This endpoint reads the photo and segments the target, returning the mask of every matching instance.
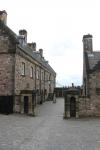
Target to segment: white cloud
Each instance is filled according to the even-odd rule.
[[[1,0],[0,9],[3,10],[3,9],[7,10],[8,16],[8,26],[12,29],[17,33],[19,29],[21,29],[25,28],[28,32],[28,41],[30,42],[32,41],[37,43],[37,48],[43,48],[44,50],[44,55],[49,61],[51,65],[55,70],[57,73],[57,81],[62,84],[65,85],[75,82],[75,84],[81,84],[82,82],[82,58],[83,60],[82,51],[83,47],[82,46],[82,38],[83,34],[85,34],[89,33],[93,35],[94,47],[96,50],[100,49],[99,41],[99,37],[100,33],[99,34],[100,23],[99,18],[100,10],[99,8],[100,4],[99,0],[29,0],[31,1],[25,0],[10,0],[10,2],[7,0]]]

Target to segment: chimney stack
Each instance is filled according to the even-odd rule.
[[[23,46],[27,44],[27,31],[23,29],[24,30],[19,30],[19,40],[20,44],[24,45]]]
[[[33,43],[28,43],[28,46],[34,51],[36,51],[36,43],[34,42],[35,43],[31,42]]]
[[[0,19],[6,26],[7,22],[7,13],[4,9],[3,11],[0,11]]]
[[[42,58],[43,56],[43,49],[39,49],[39,51]]]
[[[83,50],[89,52],[93,52],[93,44],[92,40],[93,36],[90,34],[86,34],[88,35],[84,35],[83,38]]]

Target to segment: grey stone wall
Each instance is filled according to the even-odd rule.
[[[90,103],[90,98],[85,97],[81,97],[80,99],[79,97],[79,117],[92,116],[91,112]]]
[[[98,93],[97,95],[96,90],[97,88],[100,89],[100,71],[97,71],[93,72],[91,75],[90,73],[89,80],[89,85],[90,97],[91,101],[90,105],[92,114],[97,116],[100,115],[100,94]]]
[[[41,91],[45,91],[46,88],[47,92],[47,93],[44,98],[45,99],[47,98],[48,94],[50,91],[50,86],[53,92],[54,86],[52,85],[48,86],[50,85],[48,83],[49,77],[47,80],[46,78],[50,76],[51,72],[45,68],[42,64],[35,60],[18,47],[17,44],[13,43],[13,42],[10,36],[10,39],[8,33],[5,32],[7,31],[0,30],[0,96],[10,95],[14,95],[14,109],[13,107],[14,112],[20,112],[22,111],[21,107],[22,109],[21,99],[23,99],[22,94],[21,96],[21,91],[26,90],[30,91],[35,90],[39,90],[39,96],[37,93],[36,99],[36,103],[40,102],[41,100]],[[25,75],[22,75],[21,67],[22,63],[25,63]],[[29,114],[31,110],[32,109],[30,105],[31,103],[33,106],[32,98],[32,94],[29,94],[30,103],[29,104],[30,107]],[[30,76],[30,68],[33,67],[33,77]],[[38,80],[36,74],[37,70],[39,71],[39,75]],[[43,73],[43,77],[42,79],[41,73]]]
[[[33,72],[33,78],[30,77],[30,69],[32,65],[34,71],[35,69],[35,65],[34,64],[29,62],[29,61],[17,54],[16,55],[16,60],[15,75],[15,94],[18,95],[19,95],[21,90],[33,90],[34,89],[35,91],[35,75]],[[21,67],[23,61],[25,64],[25,76],[21,75]]]
[[[53,92],[54,91],[55,83],[54,81],[55,79],[54,75],[53,75],[47,71],[47,69],[42,66],[37,62],[24,53],[25,52],[19,51],[21,50],[17,48],[16,55],[16,59],[15,76],[15,94],[18,95],[19,95],[21,90],[39,90],[39,95],[38,93],[36,98],[37,104],[40,100],[41,99],[40,96],[41,90],[44,94],[46,89],[47,93],[46,95],[45,93],[45,97],[43,97],[44,100],[47,99],[48,95],[49,92]],[[25,64],[25,76],[22,76],[21,73],[21,63],[24,62]],[[33,72],[34,70],[33,77],[32,79],[30,76],[30,69],[31,65],[33,68]],[[38,80],[37,77],[37,70],[39,75],[38,76]],[[49,84],[49,80],[51,80],[50,85]],[[51,74],[51,79],[49,79],[49,78]]]
[[[12,95],[14,91],[14,55],[12,54],[0,54],[0,96]]]

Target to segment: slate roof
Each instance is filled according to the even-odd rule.
[[[2,15],[4,13],[8,14],[7,13],[4,9],[3,11],[0,11],[0,15]]]
[[[46,70],[48,70],[52,73],[56,74],[52,67],[48,64],[46,60],[41,57],[40,54],[32,50],[28,45],[24,46],[18,45],[19,48],[31,57],[38,62],[43,66],[46,68],[48,69]]]
[[[89,34],[86,35],[85,36],[84,34],[83,39],[86,38],[92,38],[93,36]]]
[[[38,62],[43,66],[50,72],[56,75],[56,73],[53,69],[47,62],[43,57],[41,57],[39,53],[36,52],[38,51],[33,51],[28,45],[28,44],[24,46],[22,46],[19,42],[18,36],[6,25],[1,21],[0,22],[0,29],[4,29],[9,36],[15,44],[18,44],[18,47],[24,52],[32,58]]]
[[[86,65],[86,69],[88,73],[90,72],[91,73],[92,72],[100,69],[100,51],[95,51],[91,53],[87,52],[85,52],[85,59]]]
[[[66,97],[67,94],[78,95],[80,94],[80,88],[78,87],[70,87],[66,90],[64,90],[64,94]]]
[[[14,43],[19,43],[18,38],[18,36],[7,26],[0,20],[0,29],[4,30],[2,29],[4,29],[8,35],[9,35]]]

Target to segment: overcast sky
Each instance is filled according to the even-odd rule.
[[[82,83],[82,69],[83,49],[82,38],[84,34],[88,34],[89,33],[93,35],[93,44],[94,50],[99,50],[100,48],[99,40],[100,40],[100,0],[0,0],[0,10],[6,10],[8,14],[7,23],[7,24],[14,32],[18,34],[19,29],[26,29],[28,33],[28,42],[36,42],[37,44],[37,49],[42,48],[44,51],[44,56],[49,62],[49,63],[57,73],[57,83],[59,83],[59,87],[61,85],[66,86],[71,85],[72,81],[76,85],[81,85]]]

